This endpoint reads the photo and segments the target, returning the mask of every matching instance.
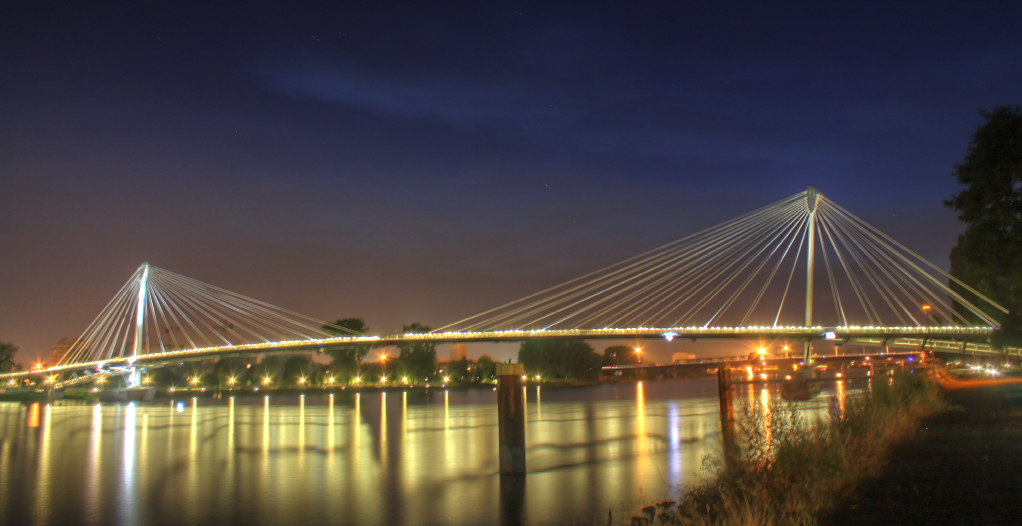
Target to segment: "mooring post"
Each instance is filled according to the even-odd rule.
[[[730,368],[729,364],[722,363],[718,370],[718,387],[722,436],[722,442],[726,469],[731,469],[734,465],[736,452],[734,415]]]
[[[526,471],[525,442],[525,392],[523,385],[522,377],[525,373],[523,364],[519,363],[497,364],[498,385],[497,389],[498,405],[499,449],[500,474],[505,475],[524,475]]]

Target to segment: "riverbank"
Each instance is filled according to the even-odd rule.
[[[849,398],[843,405],[832,407],[830,419],[816,425],[801,418],[794,406],[777,403],[769,407],[744,408],[735,443],[726,455],[721,453],[709,458],[707,480],[682,496],[679,506],[668,503],[644,509],[643,515],[633,519],[633,524],[716,524],[814,524],[851,493],[860,482],[879,475],[892,446],[911,434],[920,420],[946,409],[936,379],[926,376],[898,373],[892,376],[875,378],[870,388]]]
[[[954,409],[923,420],[913,438],[894,449],[882,476],[865,482],[830,516],[820,522],[832,526],[910,523],[918,525],[935,524],[1018,524],[1022,515],[1022,378],[1009,378],[1001,381],[962,381],[946,385],[946,394]]]

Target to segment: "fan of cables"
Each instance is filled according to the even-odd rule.
[[[637,256],[441,328],[434,332],[626,328],[786,326],[998,326],[991,313],[1006,310],[906,247],[811,189]],[[949,281],[990,306],[983,310],[948,286]]]
[[[61,365],[132,356],[138,346],[137,355],[183,350],[296,340],[312,340],[344,335],[362,336],[356,332],[177,274],[145,263],[132,276],[73,345],[61,361]]]

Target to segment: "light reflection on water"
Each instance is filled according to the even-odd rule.
[[[501,523],[501,504],[521,502],[521,510],[510,510],[531,524],[564,522],[571,517],[605,517],[609,507],[617,517],[667,497],[683,485],[698,481],[702,457],[719,447],[719,417],[715,380],[609,385],[568,389],[529,387],[526,431],[528,474],[524,488],[506,487],[503,501],[498,470],[496,396],[491,390],[322,394],[179,400],[137,404],[67,405],[0,403],[0,524],[352,524],[465,525]],[[768,410],[777,390],[753,384],[736,387],[736,394]],[[831,396],[842,395],[835,403],[843,414],[843,394],[857,389],[842,382],[804,408],[822,415]]]

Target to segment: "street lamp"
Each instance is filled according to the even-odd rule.
[[[638,363],[642,364],[642,355],[641,357],[642,348],[640,347],[635,347],[635,354],[638,355]]]

